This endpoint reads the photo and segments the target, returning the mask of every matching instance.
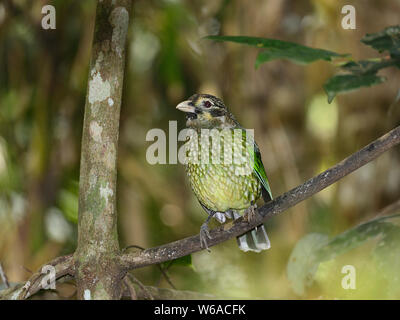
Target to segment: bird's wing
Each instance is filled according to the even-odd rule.
[[[261,154],[259,149],[254,140],[252,143],[247,143],[247,149],[250,155],[251,162],[252,160],[253,162],[253,170],[265,190],[268,194],[271,200],[273,199],[272,194],[267,177],[261,157]],[[245,131],[244,134],[246,134]]]
[[[267,177],[262,161],[260,152],[256,144],[254,144],[254,162],[253,169],[256,174],[256,175],[262,184],[264,188],[267,192],[271,200],[273,199],[272,194]]]

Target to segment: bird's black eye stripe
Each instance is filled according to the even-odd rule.
[[[213,109],[215,110],[211,110],[211,112],[210,112],[213,117],[219,117],[224,115],[224,111],[220,109]]]
[[[210,108],[211,106],[211,102],[207,100],[205,101],[204,102],[204,107],[206,108]]]

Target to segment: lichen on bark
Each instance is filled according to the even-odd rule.
[[[128,27],[131,0],[103,0],[98,2],[96,13],[95,29],[94,33],[83,128],[80,175],[78,247],[74,256],[75,262],[75,273],[78,290],[78,298],[87,298],[90,291],[90,299],[118,299],[121,295],[121,269],[118,263],[119,251],[117,232],[116,191],[116,167],[120,111],[125,61],[125,44]]]

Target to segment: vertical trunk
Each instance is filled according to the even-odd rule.
[[[78,298],[93,299],[118,299],[122,293],[120,287],[122,272],[117,263],[119,252],[117,229],[116,196],[116,165],[118,142],[120,110],[125,60],[125,42],[128,28],[131,0],[99,0],[97,7],[87,94],[85,110],[82,143],[80,172],[78,246],[75,255],[76,278],[78,290]]]

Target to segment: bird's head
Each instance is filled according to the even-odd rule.
[[[175,107],[179,110],[185,112],[187,121],[186,123],[187,127],[194,128],[224,128],[232,126],[233,117],[232,116],[227,109],[222,100],[212,95],[206,94],[194,94],[189,99],[180,103]]]

